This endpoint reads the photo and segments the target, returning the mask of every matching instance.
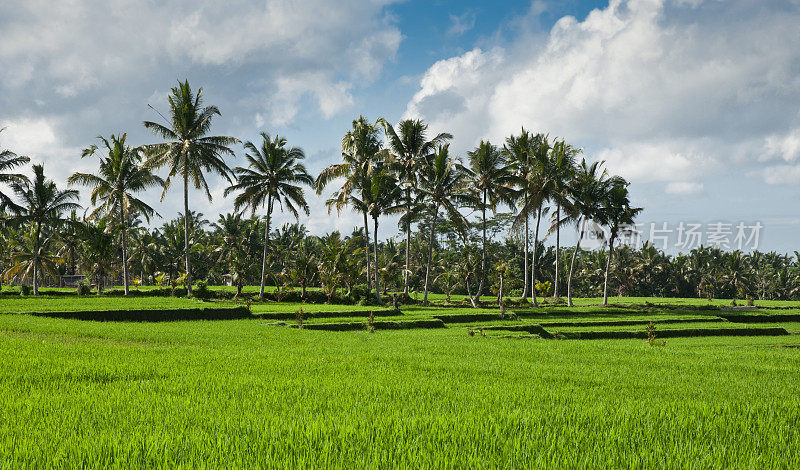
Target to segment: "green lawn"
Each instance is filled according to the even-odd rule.
[[[445,329],[364,332],[322,332],[275,326],[264,320],[140,323],[95,322],[0,314],[0,467],[250,467],[449,467],[472,468],[521,467],[584,467],[799,468],[800,459],[800,348],[800,335],[750,338],[674,338],[664,347],[652,347],[642,340],[555,341],[494,331],[487,337],[467,335],[465,325],[455,324]],[[57,305],[58,299],[0,299],[0,312],[30,302]],[[136,305],[183,304],[181,299],[139,298]],[[108,308],[127,299],[98,298],[91,308]],[[572,317],[593,320],[596,314],[579,310]],[[409,319],[437,313],[419,309]]]

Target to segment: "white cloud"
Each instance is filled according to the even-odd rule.
[[[753,176],[760,177],[767,183],[773,185],[781,185],[788,184],[795,185],[800,183],[800,165],[773,165],[765,168],[759,171],[754,171],[750,174]]]
[[[447,30],[447,34],[455,36],[459,36],[471,30],[475,27],[476,19],[475,13],[471,11],[468,11],[460,15],[449,15],[450,25]]]
[[[671,182],[667,184],[665,188],[665,192],[670,194],[685,195],[690,195],[700,193],[704,187],[702,183],[694,182],[688,182]]]
[[[248,0],[218,2],[211,0],[169,0],[165,2],[141,2],[134,0],[78,0],[56,3],[43,0],[13,1],[0,3],[0,29],[4,32],[0,45],[0,60],[4,64],[0,72],[0,89],[9,93],[30,90],[43,94],[52,93],[63,99],[76,98],[91,91],[102,92],[134,77],[147,77],[164,70],[175,70],[179,77],[193,67],[220,67],[223,75],[239,71],[257,77],[248,91],[262,100],[261,107],[279,99],[291,111],[305,95],[313,96],[322,113],[329,117],[352,103],[348,90],[355,81],[370,83],[377,80],[384,63],[393,59],[402,39],[401,33],[384,11],[385,1],[270,0],[262,2]],[[291,81],[291,99],[280,95],[282,88],[273,84],[276,80]],[[294,116],[292,112],[282,112],[282,116]]]
[[[56,120],[47,118],[23,118],[15,121],[0,121],[0,128],[6,128],[0,135],[0,143],[4,149],[9,149],[19,155],[29,156],[31,163],[44,164],[46,177],[55,181],[62,188],[67,177],[76,171],[90,171],[96,163],[81,159],[81,148],[64,145],[64,137],[59,129],[60,125]]]
[[[694,180],[725,170],[730,164],[751,165],[764,153],[765,137],[795,121],[800,97],[800,36],[795,28],[800,21],[797,5],[742,0],[733,2],[658,0],[612,0],[607,8],[593,10],[583,21],[568,16],[560,19],[538,43],[523,35],[515,42],[486,51],[478,49],[436,63],[423,75],[419,90],[408,104],[406,115],[427,118],[437,131],[451,130],[463,151],[483,137],[498,141],[523,126],[564,138],[587,149],[587,157],[607,159],[610,171],[628,175],[632,180],[676,182],[670,190],[698,189]],[[767,151],[789,159],[798,158],[798,134],[793,131],[766,140]]]
[[[764,146],[765,153],[761,156],[760,161],[766,161],[778,158],[787,162],[791,162],[800,157],[800,127],[785,134],[780,135],[776,134],[771,135],[765,139]]]

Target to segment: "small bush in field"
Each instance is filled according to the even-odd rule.
[[[86,279],[82,279],[78,284],[76,288],[76,293],[78,296],[89,295],[91,292],[91,285]]]
[[[32,287],[28,285],[24,284],[20,285],[20,295],[22,296],[26,296],[31,295],[32,291]]]
[[[652,321],[646,326],[647,338],[648,343],[651,347],[660,346],[666,346],[666,340],[657,340],[655,332],[656,326]]]
[[[196,298],[202,300],[207,300],[211,298],[211,292],[208,288],[207,281],[201,280],[194,283],[192,295]]]

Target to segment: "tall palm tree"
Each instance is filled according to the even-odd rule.
[[[6,184],[10,185],[16,183],[23,183],[28,180],[25,175],[13,173],[8,173],[8,171],[16,167],[26,164],[31,160],[26,156],[20,156],[9,150],[0,149],[0,184]],[[0,191],[0,212],[7,206],[14,204],[9,196]],[[6,128],[0,128],[1,133]]]
[[[517,184],[521,187],[519,194],[522,198],[520,211],[518,216],[523,218],[523,245],[524,259],[523,266],[524,278],[522,298],[527,300],[529,284],[529,273],[528,269],[529,257],[529,219],[530,214],[527,210],[531,191],[530,185],[532,173],[534,169],[533,160],[533,135],[523,128],[519,136],[512,135],[507,138],[503,150],[512,171],[518,180]]]
[[[513,204],[513,186],[515,178],[507,161],[500,150],[488,141],[483,141],[472,151],[468,153],[469,159],[468,166],[459,165],[461,170],[465,173],[468,185],[473,194],[474,207],[481,211],[482,231],[482,248],[480,281],[475,295],[471,300],[473,306],[477,308],[488,275],[486,245],[487,241],[486,230],[486,212],[488,208],[495,212],[499,203]]]
[[[554,143],[549,153],[548,178],[548,192],[549,200],[556,205],[556,210],[552,217],[555,222],[556,243],[555,272],[553,296],[558,297],[560,292],[559,285],[560,233],[561,208],[569,203],[570,187],[575,171],[575,158],[582,151],[567,144],[563,139]]]
[[[80,205],[74,201],[78,199],[78,192],[74,190],[59,190],[54,182],[45,178],[43,165],[38,164],[33,165],[34,179],[29,181],[16,181],[11,184],[12,189],[20,201],[19,205],[9,206],[17,224],[30,224],[34,226],[32,261],[33,265],[32,274],[34,295],[38,295],[39,259],[41,255],[42,241],[42,231],[56,228],[64,221],[63,215],[71,211],[80,209]]]
[[[308,215],[309,208],[301,185],[313,186],[314,181],[301,161],[306,158],[303,149],[296,147],[287,147],[287,140],[276,134],[273,139],[267,133],[261,132],[262,141],[260,147],[249,141],[245,145],[248,168],[238,167],[234,170],[238,181],[223,192],[226,196],[233,192],[239,192],[234,201],[234,206],[237,211],[248,207],[254,215],[257,208],[266,206],[266,221],[259,295],[263,298],[267,273],[267,258],[272,211],[276,202],[297,218],[299,217],[298,208]]]
[[[589,164],[584,158],[576,169],[575,175],[569,186],[570,199],[562,208],[566,216],[555,222],[554,229],[565,223],[573,222],[578,230],[579,236],[574,250],[572,254],[567,285],[568,306],[573,306],[571,288],[575,262],[577,255],[580,250],[580,245],[586,230],[586,223],[595,217],[601,215],[608,182],[606,170],[602,169],[604,162],[600,161]]]
[[[144,150],[140,147],[133,148],[126,144],[126,133],[119,137],[112,134],[109,139],[98,136],[106,152],[106,157],[100,156],[100,167],[97,174],[75,172],[67,180],[69,185],[80,184],[92,188],[90,203],[97,208],[90,215],[94,218],[106,216],[117,217],[120,225],[124,294],[129,295],[128,249],[127,245],[129,216],[133,214],[142,214],[149,224],[150,217],[156,214],[153,208],[134,195],[155,186],[164,186],[164,181],[142,165]],[[82,157],[92,156],[98,153],[99,149],[97,145],[93,145],[83,150]]]
[[[171,184],[172,178],[178,176],[183,179],[184,193],[184,239],[187,293],[191,296],[191,275],[189,230],[189,197],[188,193],[190,181],[196,189],[204,189],[210,202],[212,198],[203,172],[217,173],[231,182],[231,171],[223,159],[225,155],[234,156],[230,146],[239,142],[237,138],[225,136],[209,136],[213,117],[221,114],[217,106],[203,106],[202,87],[194,94],[187,80],[173,87],[169,96],[170,118],[165,125],[147,120],[143,125],[168,142],[146,145],[148,157],[145,167],[154,169],[166,166],[170,169],[163,187],[162,200]]]
[[[400,209],[397,203],[401,196],[401,189],[391,171],[380,163],[379,165],[371,171],[370,182],[370,188],[367,210],[373,220],[373,240],[374,282],[376,298],[379,303],[383,303],[380,293],[380,285],[378,275],[379,268],[378,263],[378,218],[383,214],[392,214],[397,213]]]
[[[608,284],[609,272],[614,252],[614,243],[621,231],[626,227],[633,224],[635,218],[642,210],[642,208],[631,207],[630,202],[629,195],[627,187],[629,183],[621,177],[615,176],[610,179],[604,197],[603,205],[597,215],[598,221],[608,227],[609,231],[608,256],[607,256],[604,276],[603,301],[605,307],[608,303]]]
[[[520,212],[536,212],[536,220],[531,267],[531,281],[533,305],[538,307],[536,283],[537,263],[538,257],[540,225],[542,215],[547,213],[549,209],[544,207],[545,202],[553,197],[551,193],[554,188],[549,171],[549,159],[550,147],[547,136],[539,133],[533,138],[532,149],[531,169],[528,174],[529,198],[530,207]]]
[[[437,147],[448,142],[453,136],[448,133],[441,133],[429,140],[427,136],[428,124],[418,119],[407,119],[399,122],[396,129],[384,120],[380,120],[386,134],[393,164],[393,168],[403,189],[403,203],[405,214],[401,220],[401,224],[406,234],[405,266],[404,277],[404,294],[408,295],[409,285],[410,263],[411,228],[415,203],[414,194],[417,189],[418,175],[420,164],[427,158],[434,153]]]
[[[468,222],[458,210],[458,205],[474,205],[474,200],[466,190],[466,175],[449,155],[449,143],[439,147],[431,159],[423,168],[420,174],[420,182],[418,190],[423,201],[430,209],[432,220],[430,229],[425,277],[423,305],[427,305],[435,233],[439,210],[444,207],[445,212],[453,225],[466,237]]]
[[[376,161],[382,159],[382,143],[379,136],[378,124],[384,121],[380,119],[375,123],[369,123],[363,115],[352,122],[352,129],[342,138],[342,162],[331,165],[323,170],[318,176],[314,183],[317,194],[321,194],[325,187],[335,179],[345,179],[341,187],[325,202],[330,212],[334,206],[339,213],[345,206],[350,206],[363,216],[365,240],[365,252],[367,284],[371,292],[372,276],[370,269],[370,261],[368,211],[368,200],[371,189],[371,172]]]

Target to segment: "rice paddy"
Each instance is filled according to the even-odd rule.
[[[355,331],[318,331],[298,328],[295,320],[269,318],[268,313],[295,312],[298,304],[252,304],[253,318],[213,321],[131,322],[85,321],[21,314],[46,308],[104,309],[121,308],[196,308],[197,301],[168,298],[57,297],[36,299],[0,296],[0,467],[264,467],[277,468],[430,467],[455,468],[542,467],[798,468],[800,457],[800,322],[731,322],[722,317],[728,311],[691,309],[692,303],[671,303],[682,308],[650,308],[658,299],[613,301],[624,307],[600,308],[596,301],[580,299],[581,308],[508,309],[502,319],[497,309],[406,306],[399,315],[388,312],[372,321],[410,322],[462,316],[440,327],[369,331],[366,311],[383,311],[378,307],[303,305],[303,310],[319,312],[304,319],[303,326],[356,323]],[[784,328],[787,335],[668,338],[666,346],[653,347],[643,339],[554,340],[514,328],[535,325],[550,333],[642,331],[654,320],[656,336],[663,330]],[[747,314],[788,314],[800,305],[766,305]],[[231,302],[213,302],[214,306],[236,306]]]

